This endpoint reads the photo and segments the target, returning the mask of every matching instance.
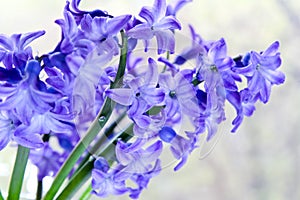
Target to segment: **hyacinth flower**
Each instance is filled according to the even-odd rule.
[[[174,16],[170,15],[166,15],[167,7],[165,0],[155,0],[152,7],[143,7],[139,14],[139,16],[143,18],[146,21],[137,25],[128,31],[128,36],[137,39],[141,39],[145,41],[146,46],[145,50],[147,50],[149,41],[151,39],[155,36],[157,41],[158,54],[161,54],[167,51],[174,54],[175,44],[175,39],[172,30],[181,29],[181,26],[178,20]]]
[[[99,157],[94,163],[94,170],[93,168],[92,175],[93,179],[92,181],[93,193],[100,197],[106,197],[110,195],[120,195],[126,193],[128,190],[125,185],[125,180],[127,179],[123,179],[122,176],[117,168],[110,169],[110,167],[106,159]]]
[[[177,134],[172,128],[168,126],[164,126],[158,133],[159,137],[163,142],[170,143],[171,147],[170,148],[173,155],[177,160],[181,159],[181,161],[175,166],[174,170],[176,171],[180,169],[187,161],[188,155],[193,151],[195,147],[192,142],[192,140],[185,139],[185,138]]]
[[[258,98],[252,95],[252,94],[248,88],[247,88],[245,89],[244,89],[239,92],[235,91],[236,92],[228,92],[226,96],[227,100],[233,105],[236,110],[237,114],[236,118],[232,121],[232,123],[234,126],[232,130],[230,131],[235,132],[237,129],[241,124],[244,118],[244,116],[250,117],[253,113],[255,110],[255,102],[256,102]]]
[[[233,90],[236,88],[235,84],[235,80],[232,74],[231,68],[233,64],[233,60],[227,55],[227,49],[226,44],[223,38],[215,42],[212,42],[208,45],[204,45],[203,48],[207,50],[202,54],[200,54],[196,57],[197,61],[197,71],[196,77],[199,82],[204,82],[204,89],[206,94],[205,107],[204,111],[197,116],[194,120],[194,124],[197,128],[197,134],[201,134],[203,131],[208,130],[207,138],[208,142],[216,133],[219,124],[226,119],[224,114],[225,94],[227,90]]]
[[[59,169],[61,165],[61,157],[58,152],[54,151],[49,145],[50,144],[46,143],[43,148],[40,148],[31,152],[30,154],[30,158],[29,158],[33,164],[35,164],[38,168],[38,180],[40,181],[45,177],[56,173]]]
[[[0,151],[10,144],[18,144],[18,150],[7,199],[19,199],[25,170],[28,158],[39,170],[37,175],[38,185],[36,199],[72,199],[75,193],[79,199],[87,199],[91,193],[100,197],[127,195],[133,199],[138,199],[142,191],[148,187],[151,180],[160,173],[164,166],[164,151],[170,151],[176,163],[173,171],[178,171],[187,163],[189,155],[206,144],[212,145],[212,139],[217,137],[219,125],[226,120],[225,111],[228,102],[233,106],[237,114],[232,123],[232,132],[236,132],[246,117],[253,116],[258,101],[268,103],[272,86],[282,84],[286,77],[278,69],[281,64],[278,41],[262,52],[250,51],[244,55],[233,58],[227,53],[227,45],[224,38],[215,41],[202,38],[190,24],[189,27],[191,34],[191,43],[180,44],[181,53],[175,52],[176,35],[181,29],[181,24],[177,14],[190,0],[176,0],[168,6],[165,0],[155,0],[152,7],[146,6],[142,7],[138,17],[128,14],[113,16],[100,9],[88,11],[79,9],[81,0],[74,0],[66,3],[62,18],[55,21],[61,28],[61,38],[54,50],[39,56],[33,55],[31,48],[28,44],[46,32],[40,31],[9,36],[0,35]],[[48,191],[43,191],[43,181],[46,176],[53,176],[53,181]],[[157,44],[157,52],[151,54],[146,50],[155,36]],[[142,56],[138,50],[137,42],[145,42],[145,51]],[[88,180],[92,180],[82,194],[78,193]],[[200,134],[207,134],[204,142]]]
[[[77,24],[79,24],[82,18],[88,14],[89,15],[94,18],[95,17],[108,17],[112,18],[114,17],[110,15],[105,11],[103,11],[98,9],[91,11],[86,11],[79,9],[79,5],[81,1],[82,0],[75,0],[71,2],[66,2],[65,10],[69,11],[74,17]],[[71,3],[71,8],[70,6]]]
[[[18,68],[22,73],[24,69],[27,61],[28,60],[33,58],[32,53],[32,49],[27,45],[29,44],[34,40],[40,37],[45,34],[45,31],[36,31],[38,32],[34,32],[22,34],[13,34],[13,35],[9,37],[5,35],[1,34],[0,37],[0,60],[4,65],[7,69],[16,68]]]
[[[195,117],[199,115],[201,111],[200,108],[195,100],[196,92],[191,81],[186,78],[183,71],[177,73],[174,77],[172,75],[168,74],[161,74],[159,78],[159,85],[164,89],[166,94],[165,103],[166,106],[164,110],[166,112],[167,118],[171,118],[175,116],[178,112],[183,112],[179,114],[181,115],[183,113],[190,117]]]
[[[120,171],[123,171],[127,173],[131,173],[143,174],[152,170],[154,166],[150,164],[152,163],[156,163],[156,162],[162,151],[162,145],[161,141],[158,141],[153,144],[145,149],[140,148],[140,145],[129,144],[125,144],[121,141],[120,140],[117,144],[116,149],[116,156],[118,160],[121,165],[126,166]]]
[[[171,16],[169,15],[176,16],[177,12],[182,8],[186,5],[185,4],[192,2],[192,0],[181,0],[179,1],[172,1],[174,2],[173,5],[168,5],[167,7],[166,16]]]
[[[26,66],[25,71],[26,75],[23,80],[16,84],[7,84],[1,85],[0,90],[2,100],[0,103],[0,108],[7,110],[12,110],[19,120],[26,125],[29,125],[32,117],[35,113],[44,113],[52,108],[51,103],[54,103],[56,99],[60,98],[60,94],[49,92],[42,81],[38,78],[41,68],[40,64],[36,61],[32,60]],[[2,99],[5,97],[5,100]]]
[[[7,145],[10,141],[13,136],[14,129],[13,120],[12,121],[10,112],[1,110],[0,115],[0,150],[1,150],[7,146]]]
[[[267,48],[268,49],[260,53],[253,51],[250,52],[250,59],[248,65],[240,67],[235,67],[234,69],[236,73],[242,74],[247,77],[248,81],[248,87],[250,91],[254,96],[258,95],[259,99],[264,103],[268,102],[270,95],[271,90],[271,86],[275,84],[278,85],[283,83],[285,79],[285,75],[281,72],[276,69],[281,65],[281,61],[280,54],[278,51],[279,46],[279,42],[275,42]]]
[[[106,91],[106,95],[113,100],[118,103],[125,106],[129,106],[128,112],[128,116],[136,122],[138,126],[143,127],[147,127],[150,123],[150,118],[143,114],[153,106],[163,102],[165,95],[164,91],[160,88],[156,88],[158,81],[158,72],[157,63],[152,59],[148,59],[149,67],[144,76],[135,78],[128,83],[129,88],[110,89]]]
[[[174,62],[174,64],[181,65],[183,65],[186,61],[197,58],[199,55],[204,54],[205,54],[206,50],[211,44],[211,42],[207,41],[204,40],[196,31],[192,25],[189,25],[189,29],[191,34],[191,46],[188,47],[183,50],[176,58]]]
[[[140,149],[139,145],[127,144],[123,143],[122,141],[118,141],[116,148],[116,156],[119,162],[116,166],[110,167],[105,159],[101,158],[97,159],[94,163],[95,167],[92,173],[92,182],[94,190],[94,193],[101,197],[105,197],[112,194],[121,194],[129,192],[130,197],[136,199],[139,195],[142,190],[147,186],[150,179],[159,173],[160,169],[160,162],[158,158],[162,151],[162,145],[161,141],[158,141],[153,144],[145,149]],[[137,187],[133,188],[125,183],[126,180],[131,180],[136,183]]]

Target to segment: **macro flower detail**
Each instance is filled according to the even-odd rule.
[[[279,42],[275,42],[269,46],[264,52],[260,53],[253,51],[250,52],[250,56],[249,63],[247,66],[233,68],[237,73],[242,74],[246,76],[248,80],[248,87],[251,92],[254,96],[258,95],[260,100],[265,103],[269,101],[271,86],[274,84],[278,85],[283,83],[285,79],[285,75],[281,72],[276,69],[281,65],[281,61],[280,54],[278,51],[279,46]]]
[[[201,111],[196,101],[196,93],[191,81],[186,78],[183,73],[179,72],[173,77],[169,74],[161,74],[159,78],[159,83],[160,87],[164,89],[166,94],[165,102],[166,106],[165,109],[164,109],[169,119],[170,118],[174,117],[177,113],[178,112],[182,112],[187,115],[191,117],[195,117],[199,115]]]
[[[154,7],[143,7],[139,14],[139,16],[143,18],[146,22],[137,25],[128,31],[128,36],[133,38],[145,40],[146,42],[146,49],[148,48],[148,44],[149,40],[155,36],[157,41],[158,54],[161,54],[167,51],[174,54],[175,43],[175,39],[172,30],[181,29],[181,26],[179,22],[175,17],[170,15],[166,17],[166,10],[167,6],[165,0],[155,0],[153,6]]]
[[[117,146],[116,147],[116,156],[121,165],[126,166],[123,170],[128,173],[135,173],[142,174],[148,172],[154,167],[150,164],[156,161],[160,155],[162,151],[162,142],[158,141],[152,145],[146,149],[134,149],[137,147],[132,148],[126,144],[121,143],[123,142],[118,142]]]
[[[10,141],[13,136],[14,127],[14,123],[12,119],[10,119],[10,112],[8,111],[1,111],[0,114],[0,150],[1,150],[6,147],[6,146]]]
[[[33,60],[28,62],[25,69],[26,75],[25,79],[21,81],[15,85],[0,85],[0,92],[1,96],[6,98],[0,102],[0,108],[6,110],[12,110],[19,120],[26,125],[29,125],[32,117],[35,113],[44,113],[52,108],[51,103],[55,103],[53,102],[61,96],[59,94],[48,92],[43,82],[39,80],[38,76],[41,69],[40,64],[36,61]]]
[[[22,73],[28,60],[32,59],[33,58],[32,53],[32,49],[28,45],[29,43],[45,34],[45,31],[36,31],[38,32],[34,32],[22,34],[14,34],[10,37],[7,36],[2,34],[0,36],[0,60],[4,65],[7,69],[10,69],[14,67],[18,68]]]
[[[144,76],[135,78],[128,83],[129,88],[108,89],[106,92],[106,95],[113,100],[118,103],[125,106],[129,106],[128,113],[129,117],[131,117],[139,126],[144,127],[149,126],[150,120],[148,116],[142,115],[153,106],[163,102],[165,95],[163,89],[156,87],[158,82],[158,74],[157,63],[152,59],[148,60],[149,67]]]
[[[165,0],[154,0],[153,6],[143,6],[137,16],[131,14],[113,15],[98,8],[88,11],[80,9],[81,0],[66,1],[61,19],[54,21],[60,28],[61,38],[53,50],[41,55],[33,55],[32,49],[29,45],[32,41],[44,35],[46,31],[39,31],[22,34],[0,35],[0,151],[10,145],[18,148],[7,199],[20,199],[23,178],[28,159],[39,169],[36,175],[38,182],[36,199],[88,199],[92,194],[102,198],[110,196],[128,195],[132,199],[138,199],[144,189],[150,187],[151,180],[161,172],[171,161],[176,160],[173,170],[177,171],[184,167],[194,150],[213,144],[220,134],[220,124],[227,120],[225,109],[229,104],[235,109],[236,115],[232,121],[232,132],[236,132],[246,118],[254,115],[257,102],[267,103],[270,98],[272,86],[284,84],[285,76],[279,69],[281,61],[279,50],[279,42],[275,42],[262,52],[251,50],[234,58],[228,54],[226,39],[210,40],[203,39],[192,24],[188,25],[191,43],[186,36],[183,43],[177,35],[185,27],[180,20],[178,12],[192,0],[174,0],[169,6]],[[54,179],[49,188],[43,186],[46,176]],[[154,37],[156,41],[155,51],[148,51]],[[139,42],[144,43],[145,51],[139,51]],[[0,190],[0,200],[4,198]],[[165,159],[169,154],[172,160]]]
[[[128,190],[125,185],[125,180],[127,179],[122,179],[122,176],[119,177],[117,176],[123,174],[117,169],[111,169],[107,161],[103,158],[100,158],[96,160],[94,164],[94,168],[92,172],[92,183],[93,193],[100,197],[107,197],[107,196],[112,194],[114,195],[118,195],[126,193]]]
[[[187,161],[188,156],[194,149],[193,143],[189,140],[177,134],[172,128],[168,126],[164,126],[159,132],[159,138],[163,141],[167,143],[170,143],[170,149],[173,155],[177,160],[181,159],[181,161],[175,166],[174,170],[176,171],[180,169]]]
[[[61,157],[59,153],[54,151],[47,143],[43,148],[33,151],[31,151],[30,158],[31,162],[37,166],[38,168],[38,179],[39,181],[43,179],[46,176],[52,176],[56,174],[56,173],[59,169],[61,165]]]
[[[110,37],[112,37],[119,33],[120,31],[126,24],[131,18],[131,15],[127,15],[115,17],[113,18],[101,17],[97,17],[91,18],[93,17],[89,15],[85,15],[81,22],[81,28],[83,31],[86,38],[93,41],[102,41],[106,40]]]
[[[185,4],[192,2],[192,0],[179,0],[177,1],[172,1],[174,2],[173,5],[168,5],[167,7],[166,16],[171,16],[169,15],[176,16],[177,12],[183,7],[184,7]]]
[[[254,105],[257,100],[257,98],[251,94],[251,93],[248,88],[245,89],[239,92],[229,92],[226,97],[229,102],[233,105],[236,110],[237,114],[236,118],[234,119],[232,123],[234,125],[234,129],[233,127],[232,132],[235,132],[237,129],[241,124],[243,120],[244,116],[248,116],[248,117],[252,115],[255,109],[255,105]]]

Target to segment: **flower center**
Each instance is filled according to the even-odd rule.
[[[173,99],[176,98],[176,92],[173,90],[169,92],[169,96]]]
[[[217,66],[213,64],[214,65],[210,65],[210,70],[214,72],[218,72],[218,70]]]
[[[256,65],[256,70],[260,70],[258,69],[262,66],[259,64]]]

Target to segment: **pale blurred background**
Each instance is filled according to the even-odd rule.
[[[283,63],[282,69],[286,74],[287,79],[283,86],[274,87],[272,93],[270,101],[267,105],[258,105],[253,117],[246,119],[236,134],[230,134],[230,122],[234,116],[233,110],[227,109],[228,122],[222,128],[223,136],[211,154],[204,159],[200,159],[201,155],[197,151],[192,154],[186,166],[178,172],[173,172],[172,167],[165,168],[161,174],[150,182],[148,189],[142,193],[140,200],[166,199],[175,200],[196,200],[200,199],[213,200],[300,200],[300,109],[300,66],[299,61],[300,51],[300,0],[195,0],[181,11],[178,16],[185,26],[190,22],[204,38],[216,40],[223,36],[227,42],[229,54],[234,56],[252,49],[259,51],[265,49],[275,40],[280,40]],[[8,34],[41,30],[47,30],[46,35],[33,43],[34,51],[40,54],[52,50],[60,38],[59,27],[53,23],[55,19],[62,18],[62,12],[65,4],[65,0],[0,0],[0,33]],[[113,0],[109,1],[101,0],[83,0],[83,7],[91,9],[96,7],[108,11],[114,15],[129,13],[136,14],[143,5],[152,5],[152,0]],[[10,175],[15,157],[15,149],[7,148],[0,152],[0,188],[3,194],[7,189]],[[34,193],[36,182],[30,175],[36,173],[33,167],[26,176],[26,181],[24,187],[24,193]],[[126,200],[130,198],[125,196],[108,198],[112,200],[122,199]]]

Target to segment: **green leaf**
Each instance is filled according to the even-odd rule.
[[[90,184],[85,191],[84,191],[82,195],[79,199],[82,200],[89,200],[91,196],[92,188]]]
[[[0,200],[4,200],[4,197],[3,197],[0,189]]]
[[[15,162],[13,172],[11,178],[8,196],[7,200],[14,200],[19,199],[24,177],[24,175],[27,163],[30,150],[27,148],[20,145],[18,145],[18,148]]]

